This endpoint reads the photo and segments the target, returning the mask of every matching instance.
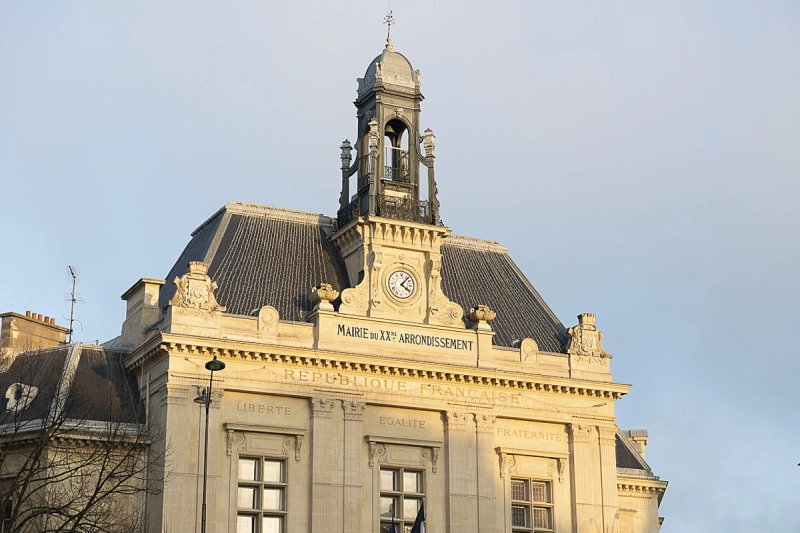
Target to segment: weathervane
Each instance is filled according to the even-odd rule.
[[[387,42],[391,42],[390,32],[391,30],[391,25],[395,24],[395,20],[392,14],[391,5],[389,2],[389,10],[388,15],[384,18],[384,22],[387,26]]]

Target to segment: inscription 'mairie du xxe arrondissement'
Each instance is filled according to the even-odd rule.
[[[437,348],[469,351],[473,351],[473,341],[440,336],[402,332],[391,330],[371,330],[367,327],[353,326],[349,326],[342,324],[337,324],[337,336],[365,339],[383,342],[414,345],[415,346],[425,346]]]

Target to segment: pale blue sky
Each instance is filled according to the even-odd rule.
[[[617,406],[620,427],[649,429],[648,462],[670,485],[663,503],[664,533],[800,532],[800,430],[797,417],[800,238],[800,5],[796,2],[468,2],[394,1],[394,45],[423,73],[423,124],[437,134],[437,171],[443,220],[456,233],[501,241],[567,327],[579,312],[596,312],[617,381],[635,384]],[[0,257],[0,311],[30,309],[64,319],[67,263],[81,266],[80,341],[106,340],[119,334],[125,305],[118,297],[140,277],[164,277],[197,226],[230,199],[335,214],[340,182],[338,144],[355,135],[355,81],[384,46],[384,2],[145,1],[129,2],[3,2],[0,6],[0,219],[4,251]]]

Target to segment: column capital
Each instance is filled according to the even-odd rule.
[[[577,424],[573,423],[568,425],[570,442],[576,443],[587,444],[591,442],[595,432],[595,426],[586,424]]]
[[[468,414],[466,413],[454,411],[446,411],[445,414],[447,422],[447,430],[465,430],[468,419]]]
[[[614,426],[598,426],[597,428],[601,445],[616,445],[616,436],[617,428]]]
[[[313,416],[323,418],[331,418],[333,409],[337,400],[329,398],[314,397],[309,399],[312,409]]]
[[[344,411],[344,420],[349,421],[362,421],[364,412],[366,407],[366,403],[357,401],[342,401],[342,407]]]
[[[475,413],[474,416],[478,433],[486,433],[493,434],[496,421],[496,416],[482,413]]]

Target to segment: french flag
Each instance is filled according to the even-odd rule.
[[[411,533],[425,533],[425,522],[424,501],[421,505],[412,528]]]

